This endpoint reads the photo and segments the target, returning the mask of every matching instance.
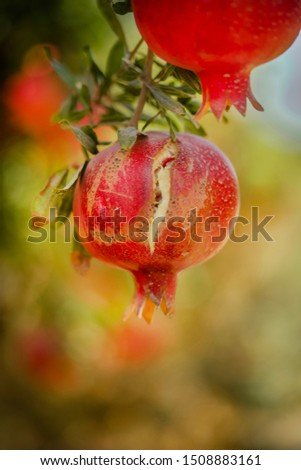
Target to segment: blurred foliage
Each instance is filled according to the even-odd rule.
[[[215,259],[180,274],[175,317],[170,321],[157,314],[151,327],[134,318],[125,324],[120,320],[133,291],[131,277],[123,271],[95,262],[85,277],[76,273],[70,263],[71,244],[63,241],[63,226],[57,232],[57,243],[27,243],[28,225],[33,198],[47,180],[50,171],[58,170],[68,163],[83,161],[79,145],[68,131],[57,132],[54,124],[36,127],[35,123],[43,121],[39,112],[51,113],[41,97],[31,120],[24,114],[15,114],[14,100],[8,99],[15,86],[16,77],[24,77],[23,58],[29,49],[39,43],[53,44],[71,67],[79,67],[77,60],[84,45],[89,43],[99,62],[103,62],[112,38],[94,2],[54,1],[45,4],[37,1],[27,2],[15,1],[1,3],[1,25],[2,81],[7,80],[1,97],[7,109],[2,126],[1,151],[1,225],[0,408],[0,448],[5,449],[197,449],[300,448],[301,384],[301,356],[300,352],[301,310],[300,278],[301,274],[300,232],[301,192],[300,185],[301,149],[287,138],[279,136],[271,128],[248,117],[244,120],[231,111],[228,124],[219,124],[209,115],[203,119],[209,138],[229,156],[237,171],[241,188],[241,216],[250,217],[251,206],[259,206],[261,218],[268,214],[276,215],[268,227],[275,241],[269,243],[263,240],[238,244],[230,242]],[[51,87],[40,95],[46,99],[58,84],[51,71],[46,73],[44,85]],[[101,129],[99,138],[112,139],[112,130]]]
[[[74,55],[78,53],[79,49],[89,43],[96,42],[98,49],[105,42],[110,33],[109,28],[101,17],[96,4],[93,0],[86,0],[84,9],[81,2],[70,0],[53,0],[49,2],[42,2],[38,0],[31,0],[27,2],[20,0],[2,0],[0,8],[0,22],[1,26],[0,47],[0,52],[2,60],[1,75],[1,82],[9,74],[19,68],[21,59],[30,47],[39,43],[48,43],[60,45],[60,52],[72,62]]]

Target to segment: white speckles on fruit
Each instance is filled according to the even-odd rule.
[[[120,215],[126,218],[122,232],[123,240],[117,239],[115,228],[110,222],[107,228],[105,219],[100,220],[100,225],[90,232],[94,237],[83,244],[93,257],[131,271],[135,278],[137,286],[135,297],[128,311],[143,316],[149,323],[156,308],[160,307],[163,312],[168,315],[172,314],[174,301],[177,273],[190,266],[204,261],[219,251],[226,242],[227,238],[214,243],[212,237],[228,227],[230,219],[237,215],[238,203],[238,186],[236,176],[230,163],[220,150],[208,141],[195,135],[178,133],[176,142],[171,141],[167,133],[149,132],[146,137],[137,141],[130,151],[123,152],[122,157],[118,143],[106,149],[89,162],[81,180],[76,187],[73,210],[79,234],[83,232],[83,228],[89,227],[89,217],[99,217],[104,209],[106,216],[112,217],[116,208],[120,208]],[[205,221],[207,217],[218,216],[218,220],[211,225],[208,232],[200,222],[200,233],[205,236],[201,241],[194,238],[193,229],[198,223],[188,219],[191,213]],[[148,222],[148,233],[144,233],[144,238],[139,236],[133,239],[129,221],[137,217],[142,218]],[[154,221],[163,217],[165,221],[155,234],[152,226]],[[176,225],[167,225],[172,218],[176,219]],[[106,241],[105,235],[112,236],[111,240]],[[180,231],[180,238],[175,234]],[[114,174],[112,167],[117,170]]]

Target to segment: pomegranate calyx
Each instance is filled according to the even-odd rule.
[[[144,318],[146,322],[150,324],[156,309],[159,308],[167,316],[171,316],[174,312],[174,306],[177,278],[177,274],[169,271],[138,271],[133,273],[136,283],[136,290],[132,302],[125,312],[124,317],[125,320],[132,315],[136,315],[140,318]]]
[[[195,120],[199,120],[210,108],[219,121],[227,107],[231,107],[233,105],[244,117],[246,113],[247,101],[247,97],[257,111],[263,111],[263,108],[253,95],[250,84],[250,74],[245,72],[238,71],[226,73],[216,72],[209,73],[204,71],[198,73],[199,78],[202,86],[203,94],[203,100],[202,105],[195,116]]]

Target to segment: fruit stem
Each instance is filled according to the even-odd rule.
[[[147,98],[148,93],[148,89],[147,85],[151,82],[152,77],[151,76],[153,61],[153,52],[148,48],[147,56],[143,74],[143,80],[141,92],[139,98],[136,109],[131,119],[128,124],[128,126],[132,126],[138,128],[138,124]]]

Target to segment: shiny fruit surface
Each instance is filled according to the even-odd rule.
[[[253,95],[250,86],[250,73],[254,67],[267,62],[277,57],[289,48],[298,35],[301,27],[301,0],[184,0],[133,0],[133,9],[138,29],[150,48],[160,57],[170,63],[193,71],[198,74],[203,89],[203,104],[197,115],[199,117],[210,108],[219,119],[227,106],[234,105],[243,116],[246,111],[247,97],[256,109],[263,110]]]
[[[173,310],[177,273],[192,265],[203,262],[218,252],[227,241],[231,220],[237,215],[239,200],[237,179],[233,168],[226,156],[213,144],[202,138],[191,134],[179,133],[174,143],[165,132],[151,132],[140,138],[130,150],[123,150],[117,142],[103,151],[91,160],[76,188],[73,210],[78,233],[83,244],[93,257],[128,270],[135,276],[137,291],[129,312],[134,312],[150,321],[156,306],[160,306],[164,313],[170,314]]]

